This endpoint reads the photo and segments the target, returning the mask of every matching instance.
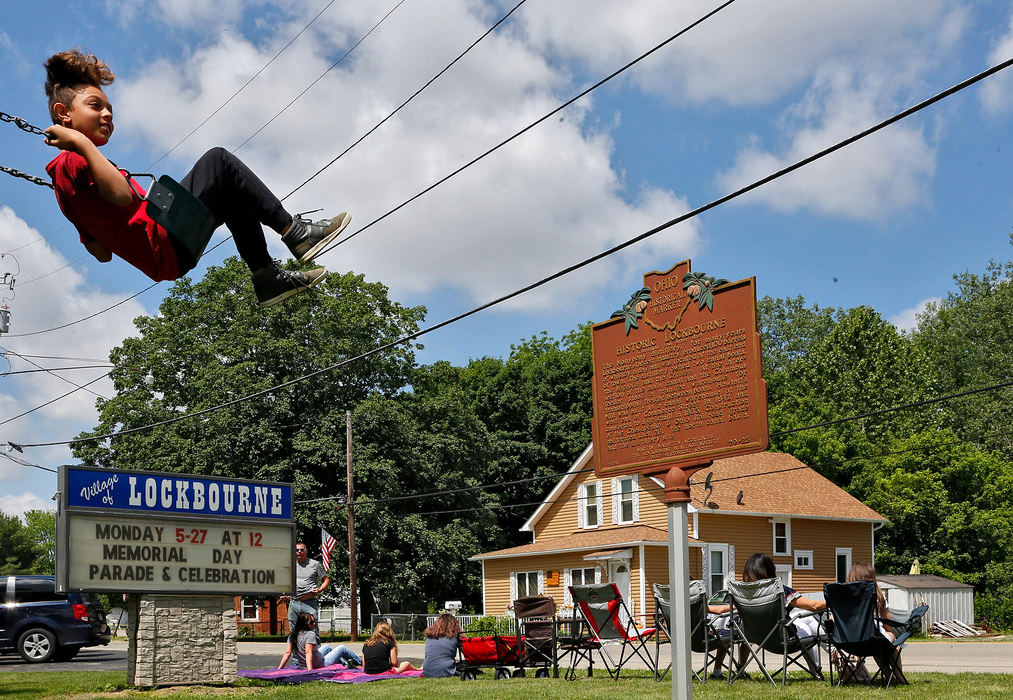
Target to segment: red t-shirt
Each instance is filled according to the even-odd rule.
[[[62,151],[46,167],[54,185],[57,201],[66,218],[73,223],[79,232],[81,243],[94,240],[138,269],[155,281],[174,280],[179,277],[179,265],[167,231],[152,220],[145,212],[145,203],[136,192],[145,193],[135,182],[136,191],[130,205],[119,207],[102,199],[85,158],[76,152]]]

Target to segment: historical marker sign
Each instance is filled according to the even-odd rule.
[[[765,383],[762,376],[760,342],[756,310],[755,278],[731,282],[691,271],[688,259],[665,272],[645,273],[644,284],[610,320],[592,327],[594,468],[597,475],[666,472],[673,468],[698,466],[714,459],[765,450],[769,442]]]
[[[160,473],[65,466],[60,470],[60,504],[57,545],[57,590],[106,591],[200,595],[272,595],[294,591],[292,493],[290,484],[215,478],[173,473]]]

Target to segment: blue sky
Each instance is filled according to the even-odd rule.
[[[826,2],[740,0],[612,82],[320,260],[333,271],[355,270],[387,284],[399,302],[427,305],[431,324],[550,274],[842,139],[1013,54],[1013,3],[921,0]],[[730,279],[755,275],[760,295],[803,297],[822,306],[870,305],[902,327],[911,326],[915,309],[952,289],[952,274],[1010,256],[1012,169],[1008,157],[1013,75],[1000,74],[821,162],[506,305],[425,337],[424,362],[507,355],[510,344],[545,330],[558,337],[582,322],[603,320],[639,286],[641,273],[692,257],[694,269]],[[316,79],[395,4],[397,0],[255,0],[108,0],[0,5],[0,110],[47,126],[41,63],[54,52],[80,45],[106,59],[119,78],[107,91],[115,106],[116,135],[104,151],[119,164],[143,172],[221,105],[326,6],[320,17],[244,90],[155,167],[179,178],[210,145],[235,148]],[[718,3],[599,0],[529,0],[505,24],[384,126],[285,202],[293,210],[351,211],[354,231],[707,12]],[[280,196],[286,194],[377,122],[486,30],[511,5],[475,0],[407,0],[348,57],[238,152]],[[47,189],[0,176],[0,253],[0,273],[19,269],[10,333],[0,343],[16,353],[101,359],[133,329],[131,318],[156,311],[165,283],[112,311],[62,331],[17,337],[81,318],[147,287],[149,280],[120,260],[102,266],[86,255]],[[0,441],[39,442],[66,439],[95,423],[94,396],[80,391],[46,408],[0,426]],[[45,505],[56,487],[53,475],[0,460],[0,508],[10,513]],[[73,388],[52,375],[24,374],[0,378],[0,422]],[[35,138],[3,123],[0,164],[41,175],[54,152]],[[24,458],[51,467],[71,460],[63,447],[30,451]],[[62,375],[81,384],[104,370],[78,370]],[[213,264],[235,251],[230,242],[211,255]],[[109,396],[112,385],[102,380],[89,388]],[[13,370],[31,368],[12,356]],[[72,363],[39,359],[46,367]],[[269,235],[275,256],[285,252]]]

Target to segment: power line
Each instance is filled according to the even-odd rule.
[[[112,372],[108,372],[91,380],[83,385],[75,385],[76,388],[52,399],[40,405],[12,417],[6,419],[0,422],[0,426],[4,425],[47,406],[75,393],[80,390],[85,389],[89,386],[109,376]],[[60,443],[63,444],[70,444],[68,443]]]
[[[40,371],[48,373],[57,378],[80,389],[84,389],[96,396],[108,400],[108,398],[100,394],[74,382],[56,373],[50,369],[43,367],[37,363],[30,359],[23,357],[18,353],[8,349],[4,348],[2,349],[4,357],[9,354],[20,357]],[[112,367],[115,365],[106,364],[105,367]],[[6,374],[16,374],[19,372],[9,372]]]
[[[810,469],[819,473],[821,469],[850,463],[884,458],[919,451],[932,451],[958,444],[981,442],[996,437],[1013,434],[1009,430],[969,438],[962,438],[932,445],[915,447],[857,456],[838,461],[784,468],[727,477],[712,478],[710,483],[733,481]],[[559,479],[594,472],[593,467],[559,474],[547,475],[491,484],[392,497],[357,501],[352,504],[356,507],[381,504],[405,500],[420,500],[425,498],[463,493],[553,478]],[[444,514],[496,508],[510,508],[586,499],[582,497],[560,497],[555,499],[517,504],[487,506],[471,509],[453,509],[420,514]],[[341,500],[344,496],[329,497],[296,501],[296,505],[326,501]],[[641,491],[657,491],[657,487],[637,487]],[[691,479],[691,486],[701,486],[700,482]]]
[[[333,243],[318,254],[318,258],[336,247],[345,243],[434,189],[551,117],[612,79],[638,63],[732,4],[736,0],[728,0],[722,4],[607,76],[597,82],[514,134],[425,188],[410,198],[348,235]],[[299,187],[305,185],[323,170],[322,169]]]
[[[107,359],[83,358],[79,357],[53,356],[45,355],[23,354],[18,354],[19,357],[23,358],[46,359],[70,361],[89,362],[102,362],[104,363],[108,361]]]
[[[238,151],[274,121],[313,87],[338,65],[371,34],[376,29],[406,1],[404,0],[399,0],[399,2],[390,10],[365,34],[335,62],[308,86],[272,117],[237,146],[234,150]]]
[[[885,414],[890,412],[929,405],[967,396],[993,391],[1013,386],[1013,380],[989,386],[970,390],[954,394],[919,401],[839,419],[832,420],[808,426],[780,431],[770,434],[771,438],[802,431],[844,423]]]
[[[6,334],[9,338],[31,336],[43,334],[66,328],[78,324],[96,317],[117,307],[135,298],[161,284],[161,282],[154,282],[149,286],[130,296],[115,303],[110,306],[82,318],[63,324],[53,327],[24,333]],[[229,239],[224,239],[207,250],[202,254],[201,259],[202,260]]]
[[[335,0],[330,0],[323,8],[264,65],[216,109],[153,163],[149,166],[149,170],[166,157],[195,133],[216,115],[236,97],[260,75],[286,50],[329,8],[334,4]]]
[[[22,333],[6,334],[10,338],[34,336],[51,332],[73,326],[96,317],[117,307],[135,298],[157,286],[161,282],[155,282],[132,295],[117,302],[108,307],[82,318],[50,328],[34,331]]]
[[[53,473],[57,473],[57,470],[29,462],[26,461],[4,452],[0,452],[0,456],[4,457],[22,466],[35,468]]]
[[[2,376],[7,376],[23,374],[44,372],[49,373],[60,371],[102,368],[108,368],[115,367],[115,365],[105,364],[101,365],[89,365],[75,366],[59,367],[12,371],[7,372]]]
[[[355,506],[406,500],[411,500],[443,495],[454,494],[525,483],[554,478],[561,478],[568,475],[585,473],[593,471],[593,469],[586,469],[568,473],[564,474],[552,474],[525,478],[503,482],[444,490],[419,494],[405,495],[354,502]],[[295,501],[296,504],[305,504],[344,499],[344,495],[312,499]]]
[[[453,66],[480,42],[490,34],[516,11],[526,0],[521,1],[489,28],[460,54],[421,87],[393,111],[311,176],[282,198],[280,201],[284,201],[327,169],[364,139],[371,134]],[[326,250],[317,255],[322,255]]]
[[[55,269],[50,272],[22,282],[17,283],[20,289],[28,285],[48,277],[75,264],[89,255],[88,253],[85,253],[70,261],[64,265]]]
[[[1013,59],[1009,59],[969,78],[869,128],[763,178],[653,228],[634,237],[519,289],[501,296],[441,322],[372,349],[352,358],[348,358],[302,376],[215,406],[146,425],[92,437],[27,445],[33,447],[49,446],[93,441],[125,435],[197,417],[253,399],[324,374],[349,364],[363,360],[393,347],[407,343],[538,288],[618,252],[658,233],[730,201],[835,152],[974,84],[995,73],[1013,65]],[[1007,385],[1003,384],[972,391],[987,391]]]

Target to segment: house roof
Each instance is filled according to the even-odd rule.
[[[878,575],[877,580],[881,583],[886,584],[891,587],[910,589],[974,588],[971,585],[951,580],[940,576],[918,574],[920,575]]]
[[[700,512],[759,514],[870,521],[885,521],[881,515],[791,455],[777,452],[762,452],[714,461],[712,466],[699,471],[694,475],[691,493],[695,503],[702,503],[707,496],[707,506],[698,506]],[[713,489],[708,498],[704,483],[708,472],[712,472],[711,485]],[[740,503],[738,496],[740,490],[743,494]]]
[[[612,550],[627,547],[643,545],[668,547],[668,534],[666,530],[644,525],[636,525],[616,528],[606,528],[595,530],[584,530],[562,537],[540,540],[536,542],[515,547],[478,554],[470,558],[475,561],[489,559],[567,552]],[[698,542],[694,538],[690,538],[690,543]]]
[[[762,452],[737,457],[715,460],[711,466],[694,474],[691,495],[700,512],[776,515],[883,522],[885,518],[791,455],[777,452]],[[585,470],[592,468],[592,445],[589,445],[520,529],[533,532],[535,525],[570,483]],[[714,489],[707,498],[708,506],[701,506],[707,493],[703,485],[708,472],[713,472],[711,484]],[[740,490],[744,493],[740,503],[737,495]]]

